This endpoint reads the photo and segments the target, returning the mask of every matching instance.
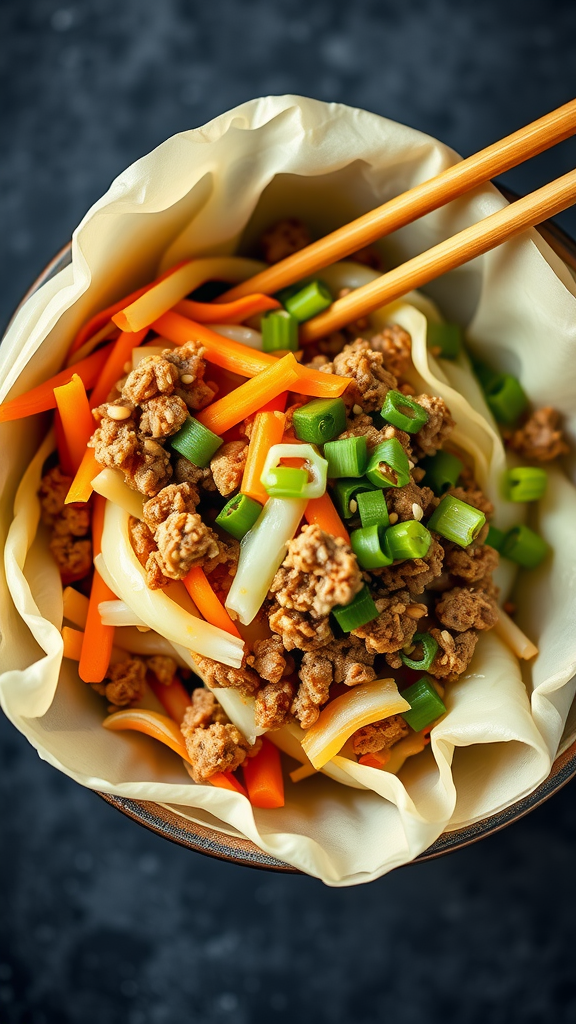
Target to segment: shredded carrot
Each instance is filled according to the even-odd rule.
[[[261,411],[256,414],[252,428],[248,449],[248,453],[241,485],[241,492],[265,505],[269,495],[260,481],[260,479],[269,450],[274,445],[281,443],[285,425],[285,415],[281,412],[269,412]]]
[[[76,502],[88,502],[93,490],[91,481],[102,471],[102,466],[97,462],[93,449],[86,447],[81,461],[65,499],[65,504]]]
[[[183,736],[178,725],[170,718],[156,712],[138,708],[130,708],[116,712],[104,719],[102,723],[103,727],[111,731],[133,730],[143,733],[163,743],[185,760],[190,764],[190,758],[188,754]]]
[[[318,526],[327,533],[335,537],[339,537],[346,541],[346,543],[350,544],[350,537],[336,510],[329,494],[326,492],[321,497],[309,500],[304,513],[307,522]]]
[[[80,659],[84,635],[82,631],[67,626],[63,626],[61,631],[64,644],[63,657],[76,661]]]
[[[175,676],[170,684],[161,683],[153,673],[149,671],[148,676],[148,682],[155,695],[171,718],[180,726],[187,709],[191,704],[191,698],[180,680]]]
[[[271,400],[263,406],[260,412],[280,412],[284,414],[288,397],[288,392],[283,392]]]
[[[270,809],[284,806],[284,788],[280,752],[276,746],[264,736],[261,749],[254,757],[246,758],[242,765],[244,777],[250,802],[254,807]]]
[[[102,369],[110,354],[110,346],[106,346],[92,354],[72,367],[66,368],[37,387],[20,396],[0,405],[0,422],[12,421],[52,409],[56,408],[56,399],[54,393],[54,389],[69,382],[75,373],[81,378],[87,391],[93,387],[100,374]]]
[[[73,476],[75,472],[75,468],[73,467],[65,436],[61,418],[57,409],[54,415],[54,426],[57,450],[59,463],[62,470],[66,475]]]
[[[234,774],[230,772],[220,772],[210,777],[207,782],[216,787],[240,793],[246,797],[248,797],[246,790],[240,781],[236,778]]]
[[[198,302],[185,299],[173,307],[175,311],[199,323],[217,323],[240,324],[250,317],[274,309],[282,308],[280,302],[269,296],[262,294],[253,294],[232,302],[219,304]]]
[[[103,367],[90,397],[91,407],[95,408],[106,401],[108,395],[114,386],[125,374],[124,365],[131,360],[132,350],[140,345],[147,333],[147,329],[142,331],[133,333],[121,333],[115,342]]]
[[[197,419],[205,426],[216,434],[220,434],[248,416],[256,412],[267,402],[283,391],[298,379],[298,366],[292,354],[288,354],[226,396],[216,401],[197,414]]]
[[[360,764],[375,768],[380,769],[390,761],[391,755],[389,748],[384,748],[383,750],[362,755],[358,760]]]
[[[241,639],[241,635],[224,607],[219,600],[211,586],[201,566],[197,565],[192,567],[183,582],[191,598],[206,621]]]
[[[106,584],[95,568],[93,577],[82,649],[79,666],[79,676],[85,682],[101,682],[105,676],[110,660],[114,637],[115,627],[102,624],[98,606],[102,601],[113,600],[117,597]],[[100,554],[106,500],[99,495],[95,495],[92,517],[93,556]]]
[[[274,356],[251,348],[239,342],[223,337],[204,325],[193,321],[173,312],[169,312],[159,317],[151,326],[153,330],[179,345],[194,339],[200,341],[206,349],[204,357],[209,362],[246,377],[252,377],[280,361]],[[346,389],[352,379],[311,369],[298,365],[298,378],[288,388],[299,393],[314,397],[339,397]]]
[[[91,436],[94,429],[94,422],[84,385],[78,374],[73,374],[71,381],[54,389],[57,406],[71,463],[76,474],[84,456],[87,443]]]

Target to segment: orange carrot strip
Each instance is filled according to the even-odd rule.
[[[81,654],[82,646],[84,635],[82,631],[66,626],[62,627],[62,636],[64,644],[63,656],[72,660],[79,661]]]
[[[380,751],[369,753],[361,756],[358,760],[358,763],[375,768],[380,769],[391,759],[390,749],[386,748]]]
[[[260,412],[280,412],[284,414],[288,397],[288,392],[282,392],[281,394],[272,399],[261,408]]]
[[[91,436],[94,429],[94,421],[83,382],[78,375],[74,374],[70,382],[55,388],[54,392],[68,451],[74,472],[77,472],[86,451],[86,445]]]
[[[86,447],[81,461],[65,499],[65,504],[76,502],[88,502],[93,490],[91,481],[97,476],[103,467],[97,462],[93,449]]]
[[[212,303],[205,303],[184,299],[173,307],[175,311],[199,323],[220,323],[239,324],[250,317],[274,309],[282,308],[280,302],[269,296],[262,294],[253,294],[232,302],[216,305]]]
[[[317,525],[325,532],[335,537],[339,537],[346,541],[346,543],[350,544],[350,537],[345,527],[336,510],[329,494],[326,492],[321,497],[309,500],[304,513],[306,519],[308,523]]]
[[[219,600],[211,586],[201,566],[193,566],[183,581],[188,593],[205,620],[241,639],[241,635],[224,607]]]
[[[298,365],[291,353],[279,360],[275,360],[273,364],[229,394],[213,403],[197,414],[197,419],[206,427],[219,435],[246,417],[256,412],[268,401],[291,386],[298,378]]]
[[[284,783],[281,764],[280,751],[271,741],[263,737],[261,750],[253,758],[246,758],[242,765],[245,782],[251,804],[256,807],[270,809],[284,806]]]
[[[66,368],[40,385],[20,396],[0,405],[0,422],[12,421],[52,409],[56,408],[56,399],[54,393],[54,389],[69,382],[74,374],[79,375],[87,391],[93,387],[100,373],[110,354],[110,345],[100,349],[72,367]]]
[[[79,676],[85,682],[101,682],[106,674],[110,660],[115,632],[115,627],[103,624],[99,612],[99,605],[101,601],[113,600],[117,597],[106,584],[95,569],[92,583],[81,655],[79,665]],[[92,523],[93,552],[94,556],[100,553],[105,507],[105,499],[99,495],[95,495],[93,508]]]
[[[221,772],[211,776],[208,780],[208,782],[216,787],[233,791],[238,792],[247,797],[248,797],[246,790],[240,781],[230,772]]]
[[[190,764],[190,758],[188,754],[183,736],[178,725],[170,718],[156,712],[138,708],[131,708],[116,712],[104,719],[102,723],[103,727],[111,731],[133,730],[143,733],[163,743],[185,760]]]
[[[131,360],[132,350],[140,345],[147,333],[147,329],[139,332],[129,333],[121,333],[111,349],[90,397],[91,408],[95,408],[106,401],[108,395],[116,383],[125,375],[124,366],[126,362]]]
[[[241,492],[265,505],[268,495],[260,480],[266,458],[270,449],[274,445],[281,443],[285,425],[285,415],[281,412],[267,412],[261,411],[256,414],[252,428],[248,449],[248,453],[241,485]]]
[[[239,342],[223,337],[204,325],[190,320],[174,312],[168,312],[157,319],[151,326],[153,330],[177,344],[181,345],[191,340],[199,340],[206,349],[204,356],[207,361],[246,377],[252,377],[280,361],[275,356],[255,350]],[[298,366],[298,380],[287,387],[291,390],[314,397],[339,397],[346,389],[351,379]]]
[[[170,717],[180,726],[187,709],[191,704],[191,698],[177,676],[174,677],[171,683],[167,685],[159,681],[151,670],[147,675],[147,680],[150,687]]]
[[[59,413],[56,409],[54,416],[54,427],[59,463],[62,470],[66,475],[74,476],[75,471],[75,467],[73,467],[65,436],[61,418]]]

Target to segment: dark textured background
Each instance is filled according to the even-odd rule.
[[[563,1024],[575,1018],[574,783],[530,817],[479,845],[431,864],[405,868],[369,886],[337,892],[305,877],[279,877],[212,861],[170,845],[142,829],[38,760],[37,756],[3,718],[0,725],[0,1024],[162,1024],[173,1020],[207,1022],[313,1021],[317,1024],[418,1024],[426,1019],[449,1024]],[[570,98],[576,86],[576,4],[557,0],[357,0],[353,3],[297,0],[98,0],[62,6],[55,0],[0,0],[0,323],[4,324],[23,291],[118,172],[174,132],[197,125],[253,95],[291,91],[364,106],[438,136],[466,155]],[[574,166],[575,147],[566,145],[504,178],[511,187],[527,191]],[[574,212],[559,218],[576,235]]]

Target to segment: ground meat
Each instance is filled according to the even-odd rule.
[[[335,356],[332,366],[333,373],[352,378],[352,382],[348,387],[343,397],[347,403],[360,405],[365,412],[379,410],[382,406],[388,390],[396,388],[396,378],[384,368],[382,353],[373,351],[368,341],[360,338],[350,345],[346,345],[342,352]]]
[[[398,521],[404,521],[419,519],[432,513],[439,501],[429,487],[420,487],[413,481],[401,488],[388,488],[385,493],[389,513],[396,514]]]
[[[414,400],[427,412],[429,417],[428,421],[413,437],[415,451],[418,457],[435,455],[443,446],[454,426],[454,422],[444,400],[438,397],[423,394],[415,396]]]
[[[303,364],[306,368],[308,368],[325,372],[332,372],[332,365],[327,355],[323,354],[316,354],[310,361]]]
[[[378,570],[372,570],[373,575],[377,576],[382,586],[389,591],[395,591],[406,587],[412,596],[423,593],[430,583],[442,574],[444,553],[442,546],[434,535],[432,535],[432,542],[427,554],[424,558],[408,559]]]
[[[64,506],[60,513],[53,519],[53,530],[56,535],[63,536],[83,537],[89,532],[91,519],[90,510],[90,506],[85,503],[72,503]]]
[[[185,404],[188,409],[195,410],[202,409],[212,401],[217,391],[216,386],[206,382],[204,378],[206,366],[203,356],[205,349],[198,341],[192,340],[174,349],[163,350],[162,357],[176,369],[177,375],[175,386],[175,393]]]
[[[340,538],[334,538],[315,525],[306,525],[298,536],[288,543],[288,554],[275,576],[271,586],[271,592],[282,607],[302,612],[310,612],[318,618],[326,617],[335,605],[347,605],[362,588],[362,578],[356,559],[347,543]]]
[[[393,715],[387,718],[360,728],[352,735],[352,740],[354,752],[359,755],[376,752],[385,748],[389,748],[409,734],[410,730],[401,715]]]
[[[233,771],[241,765],[247,756],[249,745],[240,731],[231,723],[214,723],[205,728],[188,729],[185,717],[181,727],[185,739],[186,747],[191,763],[191,773],[194,780],[200,784],[219,772]]]
[[[346,342],[346,338],[343,332],[339,331],[335,331],[326,337],[319,340],[317,344],[318,350],[322,353],[327,355],[332,359],[337,353],[341,352]]]
[[[272,631],[281,636],[284,648],[288,651],[295,649],[306,651],[312,651],[329,643],[333,638],[328,616],[317,618],[305,613],[281,607],[275,601],[271,608],[269,616],[269,626]]]
[[[47,472],[42,479],[39,490],[42,519],[51,529],[49,546],[63,578],[80,578],[88,574],[92,565],[92,544],[88,534],[90,527],[90,506],[84,503],[63,504],[73,479],[63,473],[58,465]]]
[[[142,404],[142,414],[139,426],[140,432],[145,435],[149,435],[155,438],[167,437],[175,433],[183,424],[187,418],[188,412],[186,405],[177,394],[161,395]]]
[[[190,732],[198,728],[205,728],[214,723],[226,724],[229,720],[224,711],[211,691],[203,686],[193,690],[191,697],[191,704],[187,709],[182,725],[184,735],[184,728]]]
[[[553,407],[544,407],[533,412],[525,424],[513,433],[509,440],[509,446],[527,460],[548,461],[568,452],[569,448],[564,439],[560,425],[560,414]]]
[[[499,562],[499,555],[497,551],[488,545],[470,545],[464,549],[446,540],[443,545],[445,553],[444,562],[444,570],[471,583],[476,582],[491,575],[497,567]]]
[[[169,454],[160,443],[152,439],[146,438],[142,442],[133,474],[126,477],[127,483],[147,497],[153,497],[168,483],[172,473]]]
[[[417,619],[412,617],[409,611],[413,606],[409,592],[405,590],[391,596],[379,598],[374,602],[379,613],[378,618],[352,631],[352,635],[365,640],[367,650],[371,653],[378,654],[398,651],[410,642],[417,629]]]
[[[380,256],[376,249],[372,246],[367,246],[349,255],[347,259],[370,267],[375,270],[382,270],[382,261]]]
[[[129,705],[143,698],[145,689],[146,664],[142,659],[131,656],[125,660],[110,664],[107,673],[105,695],[109,702],[120,707]]]
[[[255,721],[258,728],[276,729],[284,725],[289,716],[295,693],[295,686],[289,679],[274,683],[270,682],[263,686],[257,695],[255,703]]]
[[[435,678],[453,682],[467,669],[474,653],[479,634],[471,629],[454,636],[446,630],[431,629],[429,634],[438,642],[439,647],[429,671]]]
[[[260,678],[251,668],[244,668],[236,669],[197,654],[193,654],[193,658],[206,685],[211,688],[226,688],[231,687],[237,690],[243,695],[252,696],[256,694],[260,687]]]
[[[104,412],[99,419],[99,425],[88,442],[88,446],[94,448],[95,458],[102,466],[121,469],[127,474],[131,472],[139,451],[139,440],[135,420],[131,417],[120,421],[110,418]],[[107,407],[103,406],[93,411],[95,416]]]
[[[287,668],[287,663],[282,642],[277,635],[257,641],[254,646],[254,653],[246,658],[248,664],[262,678],[273,684],[279,683]]]
[[[382,353],[384,362],[384,367],[397,378],[401,378],[411,364],[411,335],[397,324],[393,324],[371,338],[370,345],[376,351]]]
[[[49,547],[57,563],[62,576],[79,579],[88,574],[92,566],[92,545],[90,539],[74,539],[70,534],[60,535],[54,533],[49,542]]]
[[[217,535],[204,523],[199,515],[186,512],[174,512],[156,529],[155,538],[158,548],[157,558],[162,572],[172,579],[183,579],[194,565],[198,565],[219,555],[220,551]]]
[[[314,690],[320,685],[322,687],[329,686],[333,683],[342,683],[348,686],[353,686],[372,681],[377,676],[373,668],[374,654],[368,652],[363,642],[355,637],[349,636],[333,641],[317,651],[304,654],[299,672],[299,676],[302,683]]]
[[[474,483],[470,486],[464,487],[461,486],[450,488],[447,493],[483,512],[487,519],[491,518],[495,509],[492,504]]]
[[[370,452],[383,440],[382,431],[375,427],[371,418],[366,414],[362,413],[358,415],[350,417],[348,421],[348,426],[346,430],[338,436],[338,440],[358,436],[363,436],[366,438],[367,450]]]
[[[51,469],[43,476],[38,493],[41,505],[42,521],[48,525],[52,525],[56,516],[60,514],[65,507],[65,499],[72,483],[72,477],[65,475],[58,464]]]
[[[242,439],[225,443],[211,460],[210,465],[215,485],[221,495],[228,496],[240,488],[248,453],[248,443]]]
[[[210,467],[199,468],[184,457],[180,457],[176,459],[174,467],[174,477],[178,483],[189,483],[193,486],[200,485],[204,490],[212,492],[216,490]]]
[[[309,230],[303,222],[296,218],[286,218],[273,225],[264,232],[260,241],[263,257],[267,263],[274,264],[309,245],[312,240]]]
[[[147,658],[147,665],[148,668],[162,685],[169,686],[174,680],[177,669],[176,661],[172,658],[168,656],[157,655]]]
[[[157,556],[158,549],[151,531],[145,523],[131,516],[129,520],[129,531],[132,547],[141,565],[146,571],[146,582],[148,587],[153,590],[165,587],[171,581],[162,571]]]
[[[220,583],[220,588],[227,592],[237,569],[240,551],[240,543],[235,539],[230,537],[227,541],[222,541],[214,534],[218,544],[218,553],[205,561],[203,567],[204,571],[208,576],[218,569],[217,578]]]
[[[321,706],[328,701],[332,674],[331,667],[328,662],[322,662],[318,667],[317,671],[306,672],[299,686],[298,691],[291,705],[291,712],[305,730],[309,728],[318,720]]]
[[[451,629],[462,632],[472,628],[483,630],[491,629],[495,624],[498,618],[498,612],[495,597],[484,590],[461,587],[455,587],[443,593],[441,597],[436,603],[436,615],[441,623]]]
[[[196,488],[186,482],[179,484],[171,484],[163,488],[156,496],[145,503],[143,507],[143,518],[153,535],[159,527],[171,514],[184,512],[195,513],[199,498]]]
[[[171,395],[174,391],[178,376],[178,368],[163,355],[154,354],[146,357],[139,362],[136,368],[129,373],[122,388],[122,397],[135,405],[138,405],[160,395]]]

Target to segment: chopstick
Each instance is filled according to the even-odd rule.
[[[425,181],[292,255],[226,292],[216,301],[229,301],[256,292],[271,294],[347,256],[440,207],[487,181],[568,138],[576,132],[576,100],[572,100],[541,118],[469,157],[449,167],[434,177]]]
[[[437,277],[487,252],[526,229],[535,225],[565,209],[576,202],[576,170],[573,170],[431,248],[336,301],[323,313],[303,324],[299,331],[300,344],[312,342],[382,306],[386,305]]]

